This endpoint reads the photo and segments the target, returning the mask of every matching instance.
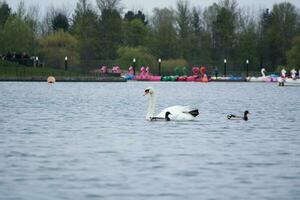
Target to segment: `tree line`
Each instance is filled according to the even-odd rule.
[[[15,52],[30,55],[38,55],[41,61],[47,66],[55,68],[63,68],[65,55],[73,69],[86,70],[91,70],[103,64],[109,65],[118,64],[124,69],[132,64],[132,59],[136,57],[137,65],[148,65],[155,71],[158,58],[162,59],[164,65],[169,67],[203,65],[210,67],[221,67],[225,59],[236,70],[242,70],[246,60],[250,60],[250,70],[254,71],[264,67],[269,71],[274,71],[281,66],[289,66],[299,68],[300,64],[300,10],[289,2],[274,4],[272,8],[267,8],[259,10],[254,10],[240,7],[236,0],[222,0],[204,8],[200,5],[191,6],[188,0],[178,0],[175,8],[155,8],[150,16],[146,16],[142,11],[131,11],[123,12],[121,5],[121,0],[96,0],[96,7],[88,0],[78,0],[77,5],[74,11],[63,8],[48,7],[47,13],[40,17],[39,8],[35,6],[27,6],[22,0],[14,12],[7,3],[0,0],[0,54],[3,58],[6,54]]]

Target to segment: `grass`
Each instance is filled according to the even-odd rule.
[[[71,71],[67,71],[56,69],[44,67],[30,67],[11,62],[0,60],[0,77],[35,77],[39,76],[46,77],[51,75],[52,76],[73,77],[79,76],[83,76],[88,75],[83,73]]]

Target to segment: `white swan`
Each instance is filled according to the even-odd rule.
[[[156,99],[154,89],[151,87],[145,89],[145,92],[144,96],[149,94],[150,98],[149,99],[148,111],[146,117],[146,119],[151,121],[156,120],[160,120],[171,121],[169,120],[182,121],[191,120],[195,119],[195,117],[199,115],[198,109],[191,109],[190,107],[184,106],[175,106],[169,107],[163,110],[157,115],[155,117],[155,113]]]
[[[296,79],[296,75],[297,71],[293,68],[291,71],[291,78],[295,80]]]
[[[265,74],[266,73],[266,69],[264,68],[262,68],[261,71],[261,76],[259,77],[253,77],[249,78],[249,80],[247,81],[254,82],[265,82],[267,78]]]

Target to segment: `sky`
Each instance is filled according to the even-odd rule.
[[[175,8],[177,0],[121,0],[122,7],[124,8],[124,11],[131,10],[141,10],[145,13],[151,15],[153,8],[157,7],[161,8],[166,7],[171,7]],[[27,6],[30,5],[38,5],[40,9],[40,14],[43,15],[49,6],[62,7],[66,7],[71,13],[75,8],[76,4],[78,0],[23,0]],[[238,4],[242,7],[248,7],[256,9],[265,8],[272,8],[272,4],[283,2],[289,2],[300,8],[300,0],[237,0]],[[199,6],[203,8],[211,5],[215,2],[218,2],[218,0],[189,0],[191,6]],[[5,0],[15,11],[15,9],[21,0]],[[95,4],[95,0],[91,0],[89,1]]]

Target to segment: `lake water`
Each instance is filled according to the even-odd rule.
[[[51,85],[44,83],[17,83],[1,82],[0,87],[0,200],[33,200],[64,199],[68,200],[79,199],[131,200],[156,199],[160,200],[207,199],[300,199],[300,87],[279,87],[275,84],[261,83],[163,83],[141,82],[115,83],[58,83]],[[157,111],[172,105],[190,105],[200,110],[200,115],[195,121],[185,122],[150,122],[145,120],[148,98],[143,96],[146,86],[154,87],[157,94]],[[252,114],[249,121],[229,121],[225,116],[230,113],[241,114],[248,109]]]

